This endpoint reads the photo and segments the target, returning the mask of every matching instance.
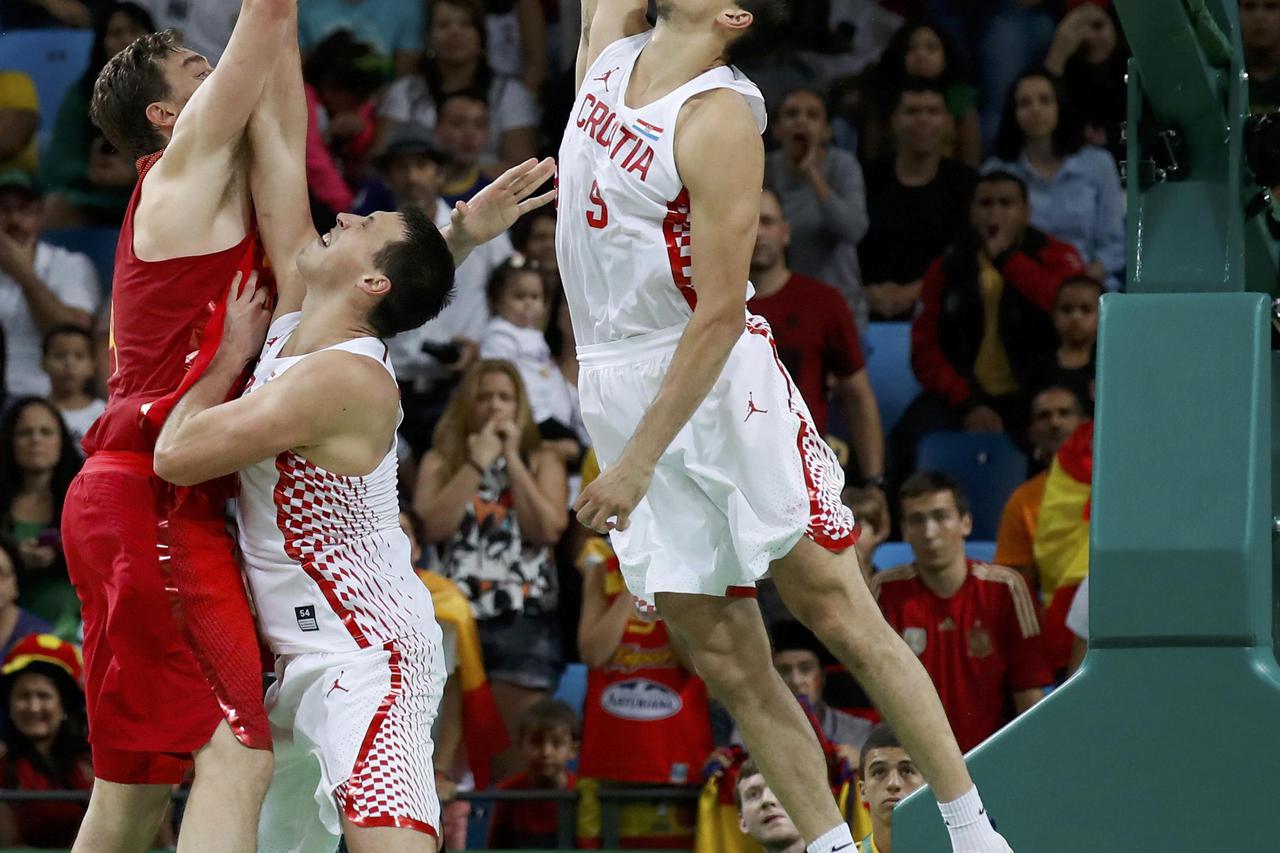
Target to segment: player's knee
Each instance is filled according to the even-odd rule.
[[[264,791],[269,783],[274,766],[274,756],[270,750],[249,748],[238,741],[224,724],[205,747],[198,753],[196,771],[198,779],[202,774],[205,778],[218,777],[235,780],[247,789]]]

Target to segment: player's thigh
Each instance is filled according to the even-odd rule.
[[[345,814],[343,820],[344,839],[349,853],[435,853],[439,848],[437,839],[428,833],[413,829],[398,827],[365,827],[354,825]]]
[[[806,537],[801,538],[789,553],[772,563],[771,574],[779,594],[790,612],[821,637],[832,631],[863,626],[881,619],[879,608],[868,587],[860,567],[856,549],[851,547],[835,553]]]
[[[730,690],[739,685],[746,685],[766,671],[772,672],[769,641],[757,602],[753,597],[720,596],[678,593],[659,593],[654,597],[658,612],[692,657],[700,675],[714,686]]]

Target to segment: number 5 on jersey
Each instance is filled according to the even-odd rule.
[[[602,229],[607,226],[609,217],[608,208],[598,186],[598,182],[593,181],[589,194],[589,200],[592,206],[586,212],[586,221],[591,228]]]

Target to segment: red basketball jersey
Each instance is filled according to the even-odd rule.
[[[225,298],[237,270],[247,278],[250,271],[264,267],[261,245],[254,227],[238,245],[212,254],[150,262],[139,259],[134,252],[134,223],[144,179],[164,152],[153,153],[137,161],[139,177],[125,215],[116,252],[111,303],[109,396],[106,409],[83,439],[88,454],[100,450],[150,452],[166,415],[207,366],[221,338]]]

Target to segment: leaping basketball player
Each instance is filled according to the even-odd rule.
[[[583,417],[605,471],[574,503],[582,524],[611,536],[631,593],[650,602],[686,645],[701,676],[734,716],[757,763],[814,853],[853,851],[853,839],[827,788],[823,759],[812,730],[771,664],[767,636],[753,595],[755,582],[770,571],[786,604],[853,671],[919,764],[937,797],[956,852],[1003,853],[1010,848],[991,826],[924,668],[883,619],[857,565],[855,520],[839,500],[844,475],[777,357],[766,321],[746,314],[749,267],[762,187],[765,105],[758,89],[731,64],[737,53],[762,45],[787,13],[785,0],[657,0],[657,26],[648,29],[644,0],[584,0],[577,97],[560,152],[558,256],[578,346]]]

